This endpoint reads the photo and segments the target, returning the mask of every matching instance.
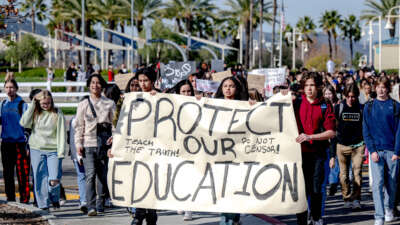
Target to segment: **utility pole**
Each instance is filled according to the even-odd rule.
[[[262,67],[262,62],[263,44],[263,13],[264,1],[262,0],[260,0],[260,25],[259,42],[259,69],[263,68]]]

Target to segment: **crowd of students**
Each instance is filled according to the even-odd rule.
[[[232,69],[232,76],[223,79],[215,93],[202,93],[196,89],[196,79],[213,79],[207,64],[202,64],[198,72],[181,81],[172,88],[163,90],[158,90],[157,79],[157,67],[145,67],[138,69],[123,91],[114,84],[108,84],[97,70],[87,77],[87,87],[90,95],[82,99],[77,108],[76,116],[71,119],[68,131],[62,111],[56,108],[50,90],[33,90],[30,97],[32,101],[29,105],[17,94],[18,85],[14,78],[7,77],[3,87],[8,97],[1,102],[2,139],[1,152],[7,201],[15,201],[14,171],[16,168],[21,203],[30,203],[30,173],[33,178],[33,190],[37,207],[47,211],[52,207],[59,208],[61,188],[62,162],[66,155],[70,155],[76,169],[80,200],[80,209],[89,216],[95,216],[103,211],[109,200],[109,195],[106,181],[108,160],[111,156],[112,135],[117,123],[124,98],[124,93],[135,92],[150,92],[153,96],[158,92],[171,93],[189,96],[217,98],[231,100],[249,101],[251,105],[258,101],[265,101],[266,97],[253,88],[248,89],[247,74],[239,65]],[[400,141],[399,118],[400,114],[399,93],[399,77],[395,74],[388,75],[384,73],[375,74],[367,69],[361,69],[355,73],[345,71],[331,73],[319,72],[310,72],[304,69],[296,73],[288,72],[286,83],[274,88],[274,93],[286,94],[291,91],[296,120],[300,135],[295,139],[301,146],[306,193],[309,205],[308,210],[297,215],[298,224],[323,224],[326,195],[329,188],[329,195],[334,195],[340,183],[345,208],[362,209],[361,199],[362,169],[364,158],[369,158],[369,176],[375,208],[375,224],[378,225],[395,220],[399,214],[396,207],[400,200],[398,180],[398,158],[400,154]],[[157,224],[157,211],[153,209],[129,208],[128,210],[139,225],[145,221],[150,225]],[[222,214],[226,223],[240,224],[240,214]],[[67,78],[75,78],[74,65],[71,65]],[[192,220],[192,213],[185,211],[183,220]]]

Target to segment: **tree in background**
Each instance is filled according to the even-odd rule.
[[[370,21],[373,17],[378,16],[382,16],[383,18],[388,15],[390,9],[396,6],[400,5],[400,0],[366,0],[365,2],[365,6],[366,6],[370,9],[364,10],[361,12],[363,13],[360,19]],[[391,18],[390,20],[392,24],[394,29],[389,30],[390,37],[394,39],[396,32],[396,18]],[[397,14],[397,10],[393,10],[391,15],[395,15]]]
[[[296,27],[301,34],[304,35],[306,42],[312,43],[313,42],[311,37],[309,36],[312,35],[316,35],[315,28],[316,30],[316,26],[312,19],[308,16],[303,16],[305,17],[300,18],[296,25]]]
[[[44,0],[26,0],[21,3],[21,11],[26,12],[28,13],[31,18],[32,33],[35,33],[36,29],[36,19],[40,20],[38,21],[43,21],[47,18],[46,16],[47,10],[48,10]]]
[[[340,27],[341,31],[342,30],[344,40],[345,39],[349,40],[350,48],[351,64],[353,61],[353,43],[356,42],[360,41],[361,37],[361,29],[360,25],[359,20],[357,20],[356,16],[352,15],[349,15],[349,17],[345,19]]]
[[[28,64],[28,63],[33,61],[36,60],[40,61],[44,59],[46,52],[43,46],[43,43],[37,40],[31,35],[26,35],[22,36],[21,41],[11,44],[5,53],[5,57],[8,62],[11,62],[12,60],[19,61],[24,65]]]
[[[342,21],[341,16],[336,10],[332,10],[331,12],[330,10],[330,16],[331,32],[334,39],[335,59],[338,55],[337,46],[337,40],[338,34],[337,30],[341,25]]]
[[[331,40],[332,36],[332,29],[331,16],[329,11],[325,11],[322,15],[322,16],[319,22],[320,24],[320,28],[322,28],[324,32],[328,35],[329,53],[329,58],[332,58],[332,44]]]

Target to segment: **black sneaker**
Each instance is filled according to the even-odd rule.
[[[85,214],[89,213],[88,212],[88,209],[86,205],[81,205],[80,207],[80,211]]]
[[[329,190],[329,196],[334,196],[336,194],[337,190],[337,188],[338,184],[331,184]]]
[[[53,203],[52,203],[54,210],[56,210],[60,209],[60,203],[59,202],[55,202]]]

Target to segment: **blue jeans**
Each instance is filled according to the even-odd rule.
[[[37,203],[39,208],[49,208],[50,204],[58,202],[60,197],[60,180],[62,173],[60,175],[60,170],[59,168],[61,164],[61,159],[59,159],[56,152],[45,151],[39,150],[31,149],[31,161],[35,183],[34,181],[34,187],[35,195],[37,198]],[[53,181],[58,179],[58,183],[55,185],[51,185],[49,181]]]
[[[372,191],[375,209],[375,219],[380,220],[384,219],[384,208],[393,210],[395,201],[398,165],[397,161],[393,162],[391,159],[394,154],[393,151],[384,150],[377,152],[379,156],[379,161],[374,163],[371,159],[371,171],[373,180],[372,187]]]
[[[80,199],[80,205],[86,205],[86,186],[85,188],[86,182],[86,177],[84,167],[84,165],[79,165],[79,163],[75,160],[73,160],[77,175],[77,181],[79,193]]]

